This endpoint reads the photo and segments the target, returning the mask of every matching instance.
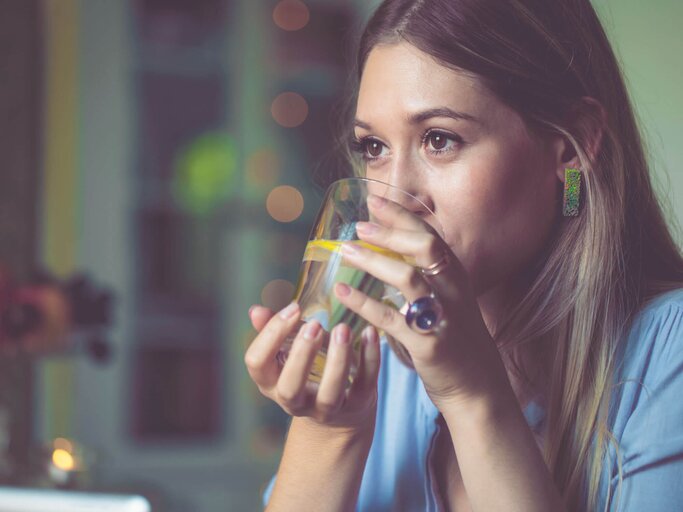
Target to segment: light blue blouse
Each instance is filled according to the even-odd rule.
[[[610,511],[649,512],[683,510],[683,288],[659,296],[640,311],[634,320],[624,349],[622,366],[617,372],[619,385],[615,387],[610,415],[610,425],[620,448],[623,481],[618,509],[613,498],[610,504]],[[364,471],[356,510],[361,512],[376,511],[442,511],[443,507],[436,491],[435,480],[429,469],[435,440],[440,427],[438,422],[439,412],[430,400],[416,372],[403,365],[383,339],[381,346],[382,360],[378,385],[379,395],[375,435]],[[616,492],[618,479],[615,451],[611,450],[610,457],[603,467],[600,498],[602,511],[607,495],[608,482],[613,496]],[[524,414],[532,430],[540,434],[544,419],[544,410],[532,401],[525,409]],[[264,505],[269,499],[274,483],[274,477],[264,492]]]

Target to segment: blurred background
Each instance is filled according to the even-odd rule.
[[[350,46],[377,0],[0,0],[0,328],[0,484],[138,493],[147,496],[156,511],[259,511],[261,489],[277,468],[288,417],[258,394],[243,366],[243,351],[254,336],[246,312],[253,302],[281,308],[291,298],[305,242],[324,186],[345,169],[336,156],[334,131],[350,77]],[[620,57],[647,137],[657,184],[672,222],[683,218],[682,69],[683,40],[677,22],[683,18],[683,4],[677,0],[595,0]]]

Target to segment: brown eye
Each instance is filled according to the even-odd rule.
[[[449,138],[444,134],[438,132],[434,132],[429,135],[428,139],[432,148],[436,150],[440,150],[445,148],[448,142]]]
[[[365,149],[368,155],[372,157],[377,157],[381,155],[382,151],[383,144],[376,140],[370,139],[365,142]]]
[[[423,135],[422,142],[428,151],[435,155],[439,155],[456,150],[461,145],[465,142],[463,140],[459,135],[435,130],[429,130]]]
[[[374,138],[370,137],[364,137],[359,139],[354,138],[349,142],[349,147],[353,152],[358,153],[363,160],[368,161],[372,161],[377,160],[385,156],[383,153],[385,149],[387,149],[385,144]]]

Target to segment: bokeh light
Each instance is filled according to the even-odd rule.
[[[250,155],[247,159],[245,167],[247,184],[252,186],[265,188],[273,186],[278,180],[280,172],[280,161],[276,152],[271,149],[265,148],[256,151]]]
[[[65,438],[59,438],[53,439],[53,448],[58,449],[64,450],[70,453],[74,452],[74,447],[72,442]]]
[[[304,200],[302,195],[299,190],[291,186],[278,186],[269,193],[266,202],[266,209],[273,219],[284,223],[291,222],[297,219],[303,211],[304,205]]]
[[[283,92],[276,97],[272,103],[271,108],[271,113],[275,121],[283,127],[291,128],[301,125],[306,119],[308,115],[308,105],[305,99],[299,94],[292,92]]]
[[[208,214],[224,203],[236,192],[236,178],[237,146],[230,136],[224,133],[216,132],[204,133],[196,138],[180,152],[174,163],[175,173],[172,188],[174,197],[181,207],[192,213],[199,214]]]
[[[310,12],[306,5],[301,0],[281,0],[275,7],[273,11],[273,19],[276,25],[280,28],[287,31],[293,31],[300,30],[308,24],[310,17]]]
[[[53,450],[52,461],[55,466],[60,469],[64,471],[71,471],[75,469],[75,462],[72,454],[65,450],[60,448]]]
[[[266,284],[263,289],[261,295],[261,300],[263,305],[276,311],[280,310],[288,304],[292,300],[295,289],[294,285],[289,281],[281,279],[275,279]]]

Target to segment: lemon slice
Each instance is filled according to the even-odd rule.
[[[341,245],[344,243],[351,243],[396,260],[405,261],[411,264],[412,258],[406,257],[400,254],[385,248],[380,247],[361,240],[348,241],[321,239],[309,241],[305,249],[304,258],[305,261],[325,261],[329,260],[331,254],[338,253],[341,251]]]

